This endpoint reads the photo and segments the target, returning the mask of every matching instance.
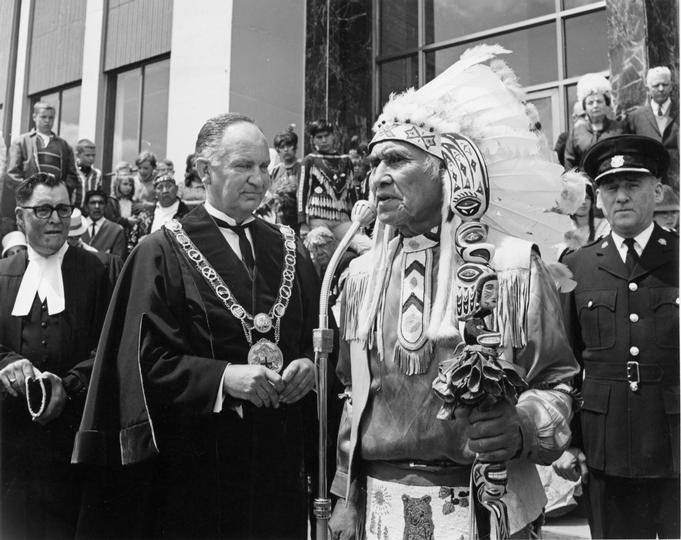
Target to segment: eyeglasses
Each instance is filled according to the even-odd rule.
[[[28,209],[32,210],[37,218],[45,220],[50,219],[50,218],[55,210],[59,218],[63,219],[71,217],[74,207],[71,205],[63,204],[59,204],[55,206],[50,205],[30,206],[21,206],[22,209]]]

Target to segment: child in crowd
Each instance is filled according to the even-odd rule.
[[[304,157],[302,165],[303,171],[297,194],[298,220],[301,225],[301,236],[305,235],[312,227],[327,226],[339,240],[350,227],[350,215],[355,199],[353,188],[353,164],[349,156],[339,154],[335,147],[336,143],[333,125],[326,120],[317,120],[309,125],[308,130],[315,151]]]

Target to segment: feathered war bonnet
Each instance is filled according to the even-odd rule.
[[[485,176],[489,181],[488,203],[482,205],[475,217],[487,211],[483,219],[491,228],[513,236],[541,235],[542,224],[534,218],[553,206],[560,189],[559,179],[562,167],[552,163],[543,154],[535,123],[527,114],[523,92],[513,71],[495,56],[511,52],[497,45],[481,45],[464,52],[458,61],[433,80],[417,90],[411,88],[400,94],[393,94],[373,127],[375,135],[369,146],[388,140],[410,143],[444,162],[439,174],[443,185],[443,200],[440,231],[440,257],[436,295],[431,310],[428,337],[432,342],[453,340],[459,337],[456,315],[456,272],[459,262],[455,247],[455,230],[462,220],[454,214],[453,197],[457,181],[481,183]],[[388,244],[395,231],[378,222],[374,236],[374,264],[361,312],[358,338],[369,340],[387,278],[390,262]],[[452,159],[452,154],[448,149],[453,144],[459,146],[466,159]]]

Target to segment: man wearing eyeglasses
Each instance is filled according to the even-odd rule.
[[[0,389],[3,394],[0,441],[2,448],[2,477],[0,538],[73,538],[78,514],[80,491],[76,475],[69,465],[70,449],[79,423],[98,339],[111,291],[105,267],[93,254],[66,244],[72,209],[65,183],[50,174],[38,173],[21,182],[16,191],[17,207],[15,212],[19,229],[26,235],[28,252],[0,260]],[[27,401],[30,396],[34,414],[30,414]]]

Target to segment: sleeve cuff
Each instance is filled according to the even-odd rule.
[[[67,395],[71,399],[77,399],[82,397],[84,398],[87,390],[87,386],[77,375],[73,373],[69,373],[62,378],[62,384]]]

